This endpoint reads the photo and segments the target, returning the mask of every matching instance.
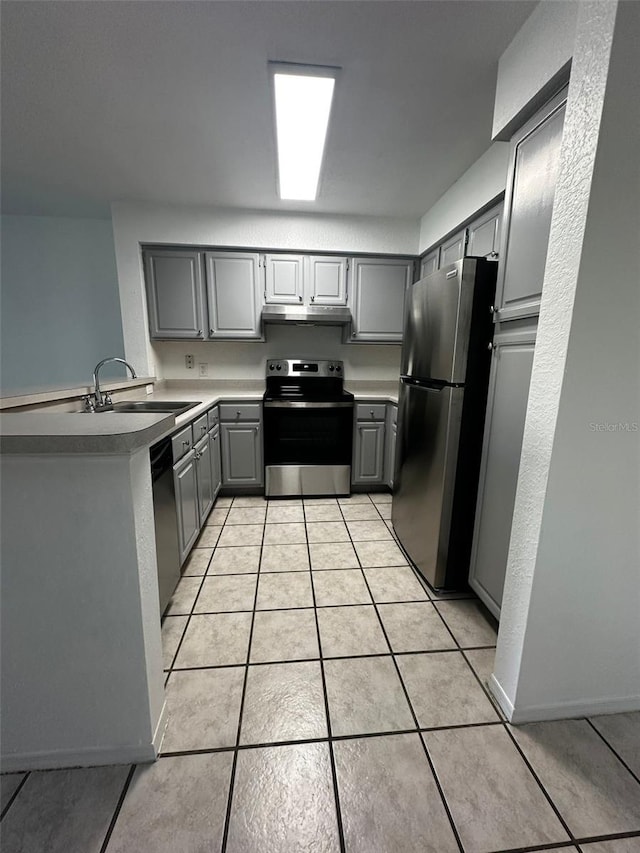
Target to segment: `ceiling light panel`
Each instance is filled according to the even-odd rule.
[[[293,65],[270,63],[273,82],[280,199],[311,201],[316,200],[336,77],[339,69],[314,66]]]

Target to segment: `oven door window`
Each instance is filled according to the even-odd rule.
[[[264,438],[265,464],[270,465],[350,465],[352,453],[353,408],[347,407],[332,409],[328,408],[308,409],[264,408]]]

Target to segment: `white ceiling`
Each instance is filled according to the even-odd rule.
[[[497,60],[536,3],[523,0],[491,0],[311,2],[151,0],[50,0],[31,2],[4,0],[2,7],[2,187],[5,212],[100,216],[112,200],[141,200],[190,205],[418,217],[489,147]],[[315,203],[280,202],[276,194],[274,136],[266,61],[276,60],[341,66],[319,197]]]

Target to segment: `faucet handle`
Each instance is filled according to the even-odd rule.
[[[109,392],[105,392],[103,398],[103,405],[107,406],[108,405],[112,405],[113,403],[111,396]]]
[[[86,395],[82,397],[84,405],[84,411],[86,412],[95,413],[95,403],[94,398],[90,395]]]

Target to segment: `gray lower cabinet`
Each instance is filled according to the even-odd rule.
[[[388,403],[386,416],[385,457],[385,468],[384,481],[393,491],[395,470],[395,455],[397,432],[397,416],[398,406],[392,403]]]
[[[499,619],[505,577],[528,397],[535,343],[535,326],[495,334],[477,503],[469,582],[471,586],[492,613]]]
[[[209,438],[211,462],[213,499],[215,500],[220,490],[222,482],[221,456],[220,437],[220,431],[218,426],[217,426],[209,432]]]
[[[212,457],[209,436],[205,435],[195,446],[194,450],[196,465],[196,474],[198,501],[198,513],[199,529],[203,526],[213,506],[215,497],[214,493],[212,463]]]
[[[222,482],[224,486],[235,486],[256,487],[263,486],[264,476],[262,444],[261,422],[239,422],[234,423],[222,422],[220,427],[222,468]]]
[[[353,258],[349,303],[353,317],[351,343],[401,343],[403,334],[405,294],[413,279],[413,269],[414,265],[412,260],[382,258]]]
[[[195,452],[193,449],[174,466],[174,482],[178,529],[180,564],[184,561],[197,537],[200,530],[200,519],[198,505],[198,489]]]
[[[358,420],[355,425],[354,447],[352,471],[352,485],[364,485],[375,486],[384,484],[385,440],[385,420],[380,421]]]
[[[196,251],[179,251],[149,250],[144,253],[144,258],[150,337],[156,339],[203,339],[206,325],[201,255]]]
[[[537,314],[539,310],[556,185],[560,162],[566,95],[566,89],[553,99],[514,136],[505,199],[505,218],[502,237],[502,260],[498,275],[496,298],[500,321]]]
[[[237,252],[206,252],[207,299],[209,315],[208,338],[213,339],[261,339],[261,317],[263,288],[258,254]]]

